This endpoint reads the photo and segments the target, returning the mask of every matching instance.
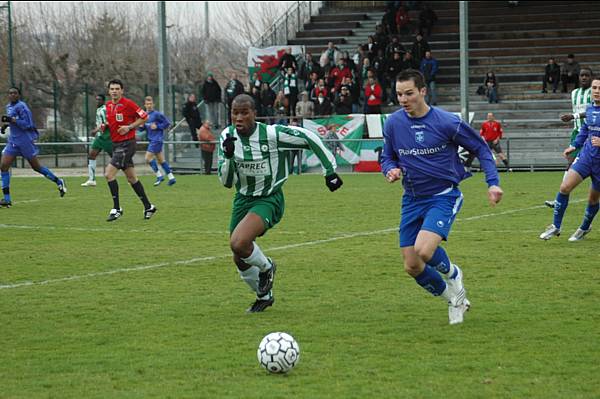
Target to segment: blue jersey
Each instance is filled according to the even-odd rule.
[[[589,105],[586,110],[586,114],[585,119],[581,126],[580,131],[574,140],[574,147],[579,148],[583,147],[581,153],[585,152],[593,158],[600,158],[600,147],[593,146],[591,142],[591,137],[595,136],[600,138],[600,106],[594,105]]]
[[[140,131],[146,131],[148,135],[148,141],[163,141],[164,130],[171,124],[170,120],[163,114],[158,111],[154,110],[147,113],[148,117],[144,125],[139,128]],[[156,124],[157,129],[151,129],[151,124]]]
[[[426,115],[419,118],[411,118],[402,108],[388,117],[383,128],[384,147],[381,159],[382,171],[385,176],[393,168],[400,168],[403,175],[402,181],[405,195],[418,196],[435,195],[456,186],[471,174],[466,172],[457,152],[458,146],[462,146],[477,156],[486,175],[488,186],[499,185],[499,178],[490,149],[477,132],[455,115],[435,107],[431,107]]]
[[[8,117],[16,119],[16,123],[10,123],[10,131],[9,142],[25,142],[35,140],[38,138],[38,133],[34,123],[31,111],[25,103],[19,100],[15,103],[8,103],[6,106],[6,114]]]

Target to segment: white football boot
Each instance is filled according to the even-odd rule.
[[[456,265],[454,265],[457,271],[457,275],[454,279],[450,278],[446,281],[450,296],[450,300],[448,303],[448,308],[449,324],[452,325],[462,323],[464,318],[464,314],[470,309],[470,302],[466,297],[466,293],[462,282],[463,275],[462,270]]]
[[[582,240],[585,236],[586,235],[591,231],[591,226],[590,229],[584,230],[580,229],[582,228],[577,228],[577,229],[571,236],[568,240],[570,242],[574,242]]]
[[[543,240],[548,240],[555,236],[560,236],[561,230],[558,228],[553,224],[549,225],[544,232],[540,234],[539,238]]]

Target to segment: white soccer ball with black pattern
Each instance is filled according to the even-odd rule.
[[[289,371],[298,363],[300,355],[300,349],[298,344],[292,336],[283,332],[274,332],[265,336],[260,343],[257,352],[258,361],[262,367],[272,373],[285,373]]]

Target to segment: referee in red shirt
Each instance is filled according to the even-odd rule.
[[[487,119],[482,125],[480,130],[480,134],[486,142],[491,150],[493,150],[498,156],[505,166],[507,171],[513,171],[509,168],[509,164],[507,158],[503,152],[500,143],[503,133],[501,125],[498,121],[495,120],[493,113],[487,113]]]
[[[135,133],[137,128],[145,123],[148,114],[130,99],[123,97],[124,88],[122,81],[113,78],[108,85],[108,89],[111,100],[106,103],[106,115],[113,147],[113,154],[105,174],[112,197],[114,205],[109,214],[107,221],[114,221],[122,216],[123,211],[119,203],[119,190],[116,176],[119,169],[123,171],[132,187],[144,205],[144,218],[149,220],[158,209],[149,202],[142,184],[138,179],[134,168],[133,157],[136,151],[136,144]]]

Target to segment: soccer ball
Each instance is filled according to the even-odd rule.
[[[265,336],[260,343],[257,352],[258,361],[262,367],[272,373],[285,373],[289,371],[298,363],[300,355],[300,349],[298,344],[292,336],[283,332],[274,332]]]

